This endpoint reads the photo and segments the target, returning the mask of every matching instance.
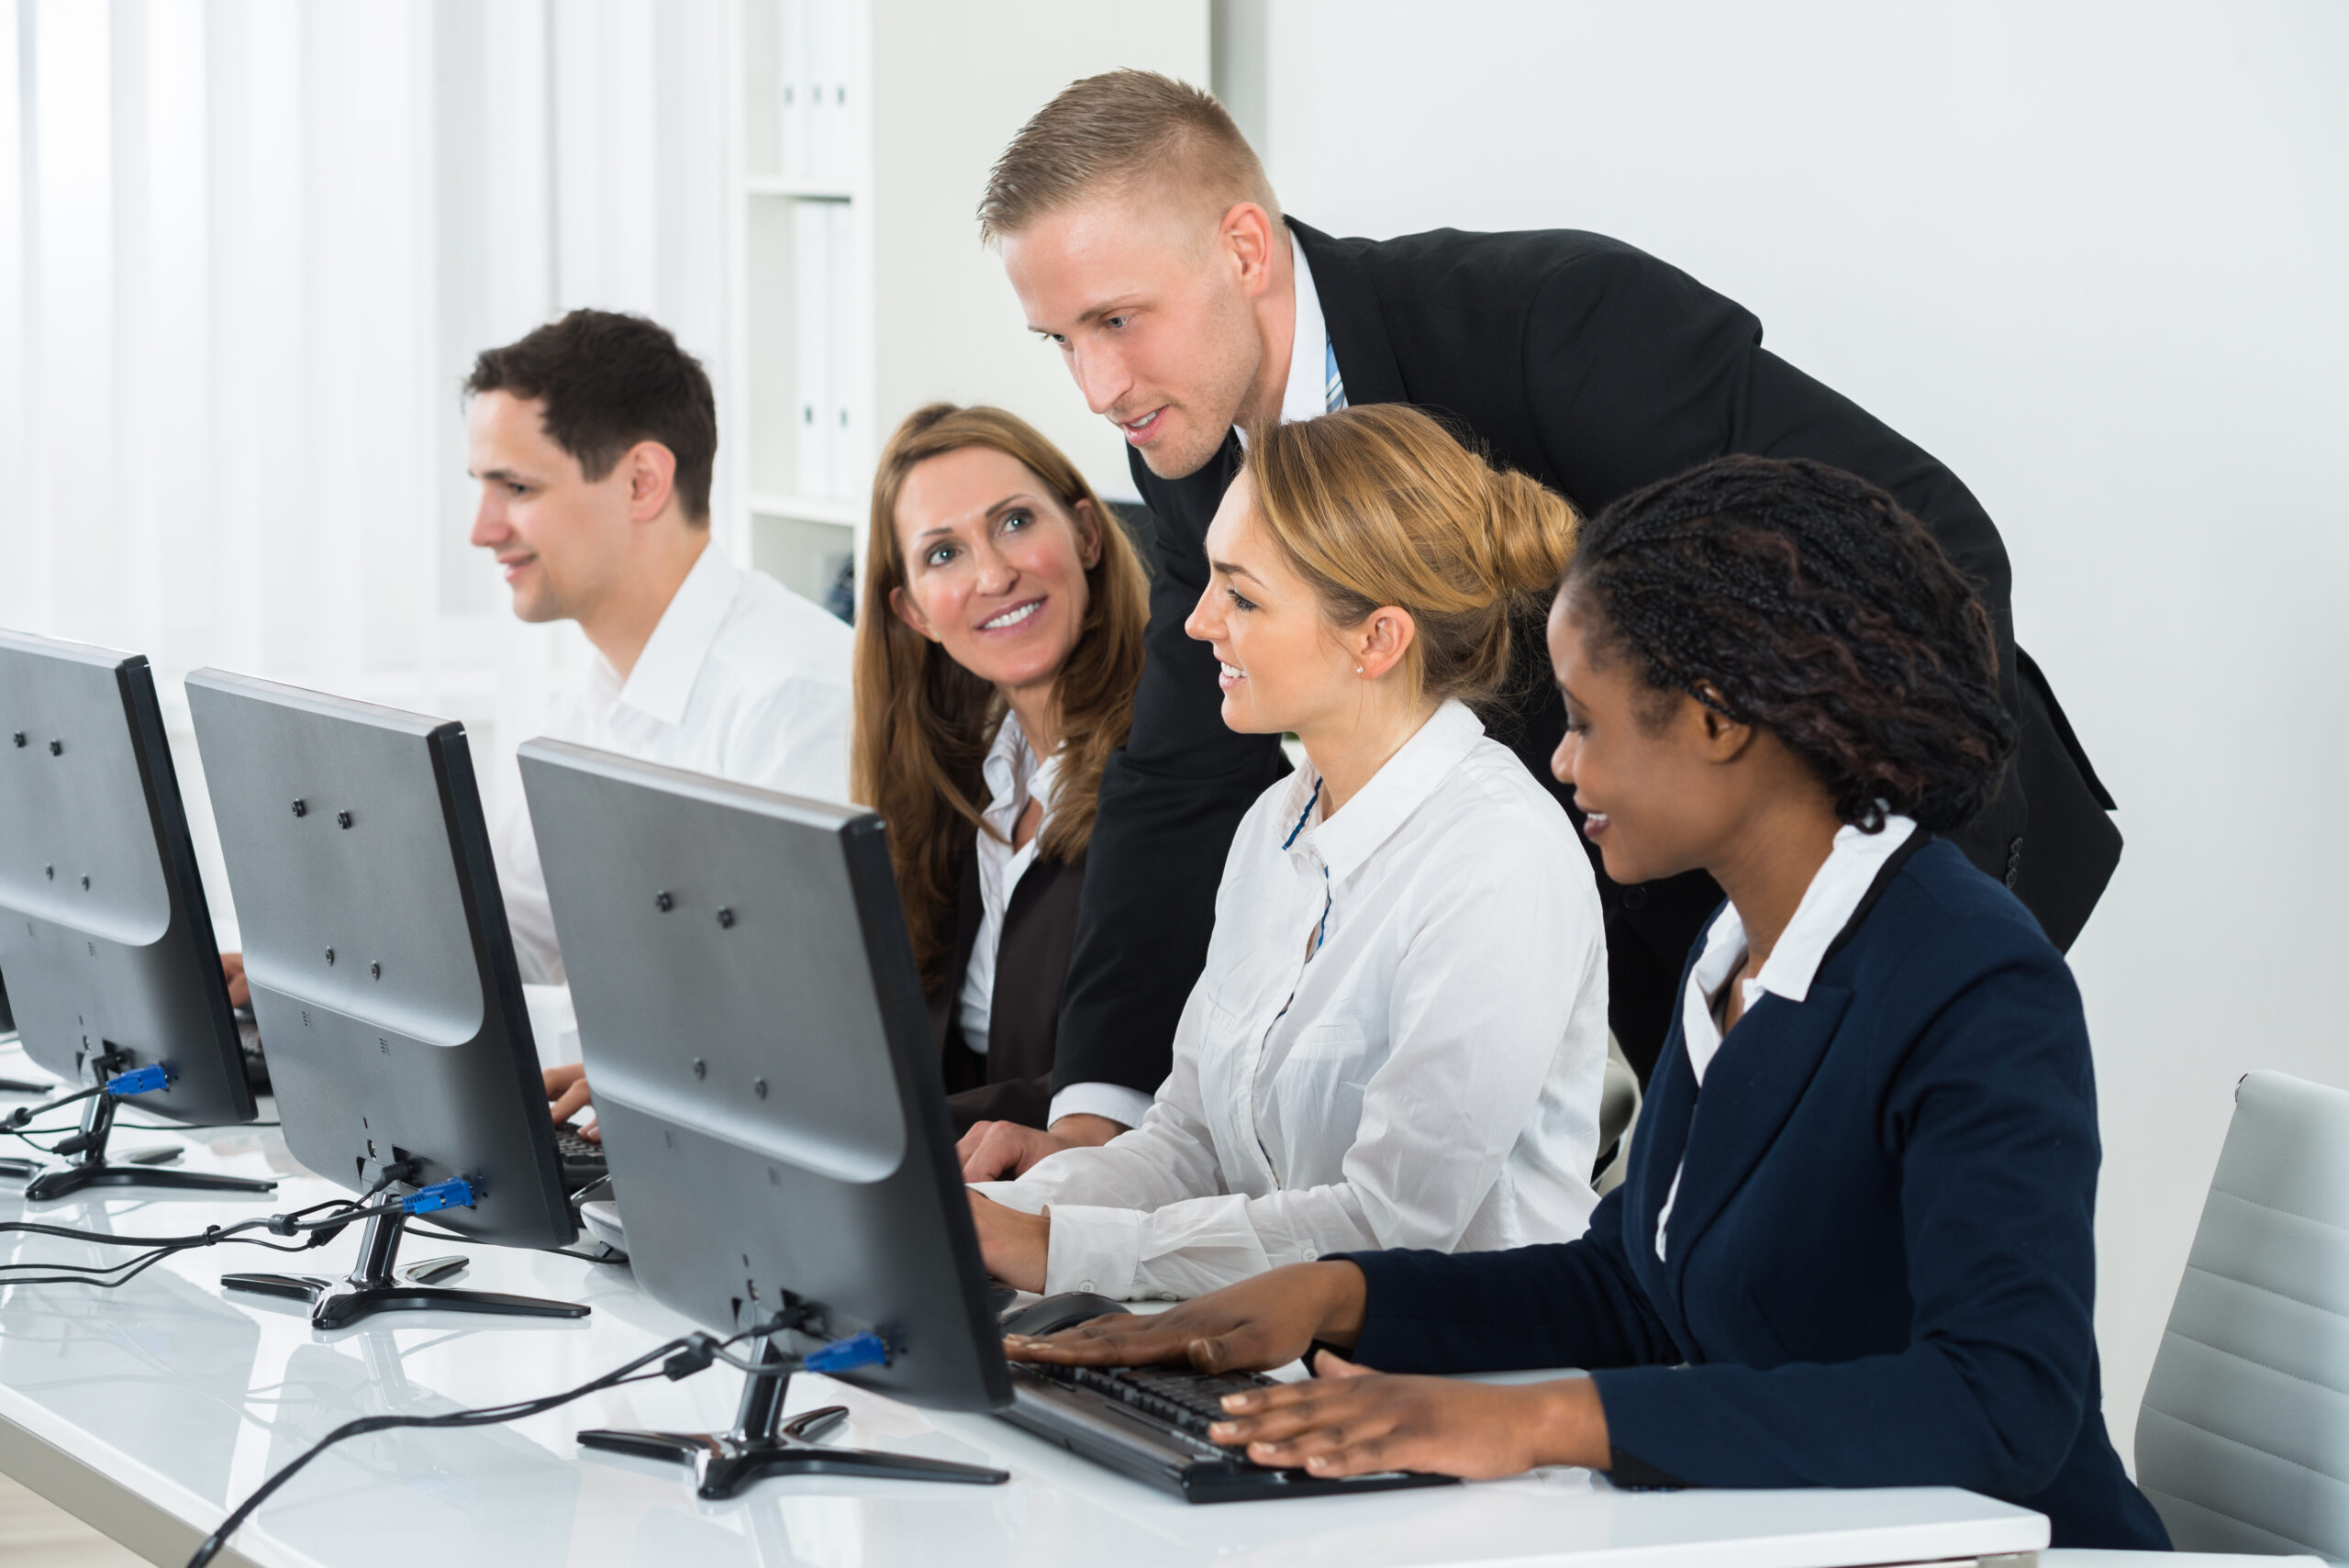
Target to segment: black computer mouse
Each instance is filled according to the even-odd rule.
[[[1006,1313],[999,1320],[1004,1334],[1034,1337],[1053,1333],[1100,1317],[1129,1314],[1130,1308],[1118,1302],[1092,1293],[1070,1292],[1047,1296],[1027,1307]]]

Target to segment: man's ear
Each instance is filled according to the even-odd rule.
[[[1085,569],[1089,572],[1100,562],[1103,549],[1102,529],[1106,525],[1090,500],[1079,499],[1073,509],[1078,539],[1080,560]]]
[[[620,460],[628,468],[629,482],[629,515],[632,522],[651,522],[659,517],[674,495],[675,456],[664,443],[650,440],[637,442]]]
[[[941,639],[929,619],[900,586],[890,589],[888,603],[892,612],[909,628],[927,639],[936,643]]]
[[[1286,236],[1275,232],[1281,228],[1259,203],[1242,201],[1227,209],[1219,222],[1218,233],[1219,245],[1235,260],[1243,292],[1252,296],[1262,295],[1272,284],[1274,246]]]

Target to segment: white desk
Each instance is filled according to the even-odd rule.
[[[639,1384],[506,1428],[384,1433],[338,1446],[262,1507],[231,1548],[267,1568],[417,1563],[444,1568],[747,1568],[1104,1563],[1140,1568],[1212,1562],[1233,1568],[1429,1568],[1437,1564],[1802,1568],[1961,1560],[2035,1551],[2048,1540],[2042,1516],[1959,1491],[1618,1493],[1579,1470],[1456,1488],[1196,1507],[1107,1472],[987,1417],[930,1414],[807,1374],[794,1380],[791,1408],[844,1402],[854,1416],[832,1440],[1000,1466],[1014,1479],[993,1488],[794,1477],[763,1482],[729,1503],[697,1502],[681,1468],[577,1450],[572,1433],[585,1426],[723,1430],[730,1422],[740,1375],[718,1366],[684,1382]],[[177,1564],[231,1505],[332,1427],[366,1413],[444,1411],[556,1391],[584,1381],[691,1327],[641,1293],[627,1272],[552,1255],[412,1238],[410,1259],[463,1250],[477,1260],[459,1284],[586,1302],[594,1314],[582,1323],[522,1324],[436,1313],[379,1319],[328,1336],[313,1332],[297,1304],[219,1292],[220,1273],[267,1267],[340,1273],[351,1263],[356,1229],[324,1249],[290,1257],[230,1246],[177,1255],[124,1289],[18,1285],[0,1293],[0,1468],[155,1561]],[[295,1167],[273,1131],[249,1130],[189,1137],[191,1167],[285,1177],[274,1199],[105,1195],[40,1207],[32,1218],[130,1235],[176,1235],[339,1195]],[[0,1237],[0,1258],[87,1261],[103,1250],[14,1235]],[[13,1048],[0,1051],[0,1075],[39,1076]],[[25,1214],[13,1184],[0,1190],[0,1219]],[[173,1140],[163,1134],[124,1132],[122,1147]]]

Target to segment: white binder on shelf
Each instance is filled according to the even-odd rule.
[[[785,178],[807,178],[809,173],[809,140],[807,118],[812,74],[807,46],[808,0],[777,0],[779,54],[777,75],[779,154],[776,171]]]
[[[831,49],[834,178],[846,182],[855,178],[860,151],[852,93],[855,54],[857,9],[860,0],[818,0],[832,10]]]
[[[840,100],[844,96],[847,43],[847,20],[841,0],[785,0],[805,15],[807,34],[808,123],[808,176],[827,182],[846,177],[841,158],[844,110]]]
[[[803,198],[793,202],[796,377],[795,490],[803,496],[820,497],[833,494],[831,464],[837,398],[832,389],[834,369],[839,361],[833,347],[832,210],[839,204]]]
[[[830,368],[827,384],[832,400],[831,447],[828,467],[834,497],[854,501],[863,492],[869,480],[863,459],[863,433],[857,415],[858,349],[859,344],[856,248],[856,211],[845,201],[829,205],[829,261]]]

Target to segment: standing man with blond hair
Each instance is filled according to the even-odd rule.
[[[1284,216],[1254,151],[1210,95],[1160,75],[1125,70],[1074,83],[1027,123],[995,165],[978,211],[984,240],[998,248],[1030,328],[1058,344],[1090,408],[1119,427],[1159,546],[1147,660],[1129,742],[1105,773],[1058,1043],[1051,1132],[982,1126],[965,1139],[966,1176],[991,1177],[1134,1124],[1167,1066],[1174,1024],[1204,961],[1218,877],[1240,815],[1283,764],[1275,740],[1224,728],[1214,657],[1181,628],[1207,581],[1203,539],[1255,422],[1310,418],[1349,404],[1407,401],[1432,411],[1492,454],[1593,512],[1628,492],[1731,451],[1828,462],[1883,486],[1922,520],[1978,588],[1995,623],[2004,695],[2020,721],[2021,751],[1994,805],[1954,840],[1975,862],[2015,890],[2060,946],[2076,937],[2117,863],[2121,843],[2107,797],[2036,668],[2013,644],[2009,562],[1995,526],[1956,476],[1898,433],[1762,348],[1758,318],[1682,272],[1619,241],[1575,230],[1488,234],[1440,230],[1387,240],[1335,239]],[[1649,885],[1600,884],[1609,919],[1611,1021],[1642,1080],[1661,1047],[1685,955],[1721,894],[1697,872]],[[1546,669],[1526,668],[1488,725],[1543,781],[1565,719]]]

